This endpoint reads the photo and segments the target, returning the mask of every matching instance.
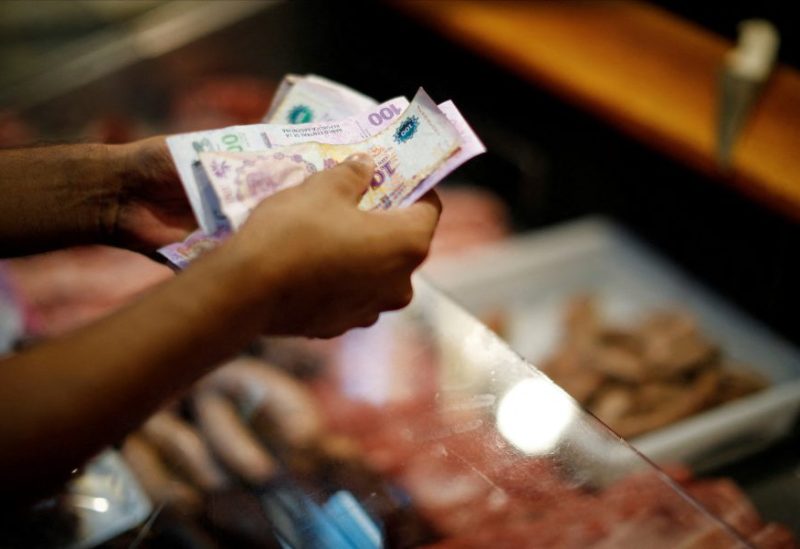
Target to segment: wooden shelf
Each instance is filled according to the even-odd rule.
[[[737,187],[800,220],[800,72],[784,65],[777,68],[735,146],[731,171],[723,173],[716,164],[715,155],[718,82],[723,55],[733,45],[723,38],[656,7],[633,1],[599,1],[517,2],[453,1],[398,1],[395,6],[430,24],[438,31],[571,102],[589,110],[630,135],[657,148],[679,160]]]

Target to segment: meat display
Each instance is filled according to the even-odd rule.
[[[700,509],[669,488],[660,472],[653,470],[632,474],[606,487],[593,489],[573,478],[549,457],[530,457],[523,455],[506,441],[491,425],[489,418],[477,428],[460,433],[435,420],[430,411],[374,408],[368,416],[375,422],[373,431],[362,425],[353,430],[351,437],[364,452],[365,460],[406,490],[419,513],[429,522],[442,539],[427,546],[439,548],[526,547],[536,548],[595,547],[734,547],[738,545],[727,530],[721,528]],[[673,471],[673,476],[681,487],[707,509],[730,524],[741,537],[756,547],[797,547],[791,532],[778,524],[765,524],[741,490],[728,479],[696,479],[685,469]],[[359,404],[360,415],[367,411]],[[373,459],[380,450],[382,459]]]
[[[353,463],[403,490],[417,513],[440,539],[428,545],[432,547],[605,547],[635,546],[658,547],[737,547],[731,532],[712,520],[705,509],[727,521],[740,537],[759,547],[797,547],[791,532],[778,524],[765,524],[741,490],[728,479],[695,479],[686,468],[672,468],[670,480],[658,470],[647,468],[623,476],[605,485],[588,480],[582,472],[568,469],[556,454],[527,455],[512,445],[497,429],[491,401],[479,402],[471,396],[444,404],[424,380],[417,379],[421,390],[410,397],[373,402],[349,395],[348,380],[341,377],[341,369],[368,375],[352,364],[342,365],[342,351],[328,344],[320,375],[310,380],[328,436],[335,436]],[[437,376],[436,355],[418,355],[415,359],[426,361],[426,375]],[[419,332],[398,330],[400,341],[410,336],[420,346]],[[671,481],[695,498],[704,509],[671,488]],[[344,474],[339,481],[346,485],[353,480]],[[375,361],[363,367],[382,368]],[[394,367],[411,367],[404,363]]]
[[[4,265],[25,312],[27,338],[51,337],[71,330],[110,313],[149,289],[173,276],[171,269],[134,252],[107,246],[82,246],[40,254],[0,261],[0,265]]]
[[[187,547],[278,546],[273,532],[287,532],[278,505],[321,506],[345,491],[379,527],[385,547],[471,548],[476,547],[735,547],[736,539],[710,515],[718,516],[755,548],[797,548],[792,532],[777,524],[765,523],[740,489],[728,479],[695,479],[687,469],[671,469],[671,482],[657,469],[646,468],[602,482],[552,452],[531,456],[514,446],[497,428],[496,399],[468,392],[442,397],[439,384],[441,352],[422,325],[395,321],[378,327],[392,332],[379,337],[380,347],[359,334],[332,341],[269,343],[259,357],[238,358],[201,380],[188,396],[156,415],[123,443],[122,453],[160,513],[144,535],[146,544],[180,541]],[[685,348],[671,356],[664,332],[656,332],[652,343],[642,344],[667,380],[703,369],[720,384],[720,374],[706,362],[718,359],[720,352],[698,334],[686,336],[690,323],[683,315],[668,322],[661,315],[640,329],[645,332],[665,325],[685,339]],[[601,328],[586,301],[575,304],[569,316],[571,342],[593,342]],[[651,379],[638,358],[616,364],[607,358],[596,370],[601,386],[612,375],[618,384]],[[610,335],[620,354],[628,352],[630,341],[618,331]],[[132,533],[110,546],[123,546],[140,534]],[[672,481],[703,508],[670,487]],[[304,511],[292,520],[302,523],[312,515]],[[742,392],[732,384],[729,395]],[[703,367],[686,363],[703,360]]]
[[[682,310],[654,311],[637,324],[625,327],[604,323],[596,298],[579,295],[566,306],[563,335],[560,346],[551,356],[542,361],[541,368],[551,378],[600,419],[625,438],[634,437],[665,426],[706,409],[765,388],[768,382],[756,373],[726,357],[721,349],[701,332],[696,320],[690,313]]]

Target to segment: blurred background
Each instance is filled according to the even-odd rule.
[[[76,139],[118,141],[149,134],[256,121],[276,84],[286,72],[322,74],[381,100],[399,93],[410,95],[422,84],[436,98],[453,98],[487,144],[490,153],[467,166],[455,176],[492,189],[508,201],[516,229],[535,228],[588,213],[609,214],[632,227],[691,272],[790,339],[800,340],[794,309],[800,297],[797,285],[797,184],[783,155],[773,151],[776,175],[749,166],[773,161],[746,154],[748,130],[764,129],[770,148],[791,151],[793,142],[774,142],[778,138],[798,136],[790,123],[797,96],[787,98],[783,84],[797,75],[788,67],[763,92],[777,102],[773,109],[759,101],[738,143],[732,172],[715,169],[713,154],[719,93],[717,85],[725,51],[735,39],[737,22],[750,17],[766,16],[780,29],[789,19],[781,2],[740,3],[718,10],[688,2],[586,4],[535,7],[531,17],[552,29],[545,37],[538,26],[510,28],[504,40],[521,50],[536,48],[526,59],[513,54],[506,45],[486,46],[494,31],[503,33],[502,20],[479,31],[461,31],[458,3],[359,3],[341,7],[323,2],[61,2],[37,2],[5,2],[0,6],[2,143],[8,145]],[[781,34],[780,60],[791,66],[797,59],[797,39],[789,28]],[[672,117],[691,126],[672,131],[660,119]],[[598,59],[579,57],[594,49]],[[598,92],[590,87],[595,80],[605,87]],[[482,13],[470,14],[480,28]]]
[[[758,379],[752,391],[797,386],[800,291],[800,77],[800,45],[788,2],[768,1],[715,4],[679,1],[507,2],[410,1],[406,2],[86,0],[0,2],[0,148],[77,141],[124,142],[145,136],[259,122],[285,73],[323,75],[382,101],[400,94],[410,97],[422,85],[437,102],[452,98],[489,150],[443,182],[444,232],[435,246],[431,276],[537,366],[546,365],[554,350],[527,341],[523,331],[556,332],[576,295],[595,295],[594,315],[629,325],[666,303],[691,317],[690,323],[730,362],[746,362]],[[767,441],[747,439],[761,425],[733,412],[722,422],[735,433],[741,420],[742,437],[729,436],[717,451],[731,453],[731,459],[698,458],[705,474],[734,478],[766,519],[781,521],[800,534],[800,437],[796,418],[800,395],[796,388],[774,411],[784,427]],[[509,267],[483,273],[472,281],[447,277],[452,270],[484,269],[488,258],[513,258],[542,249],[535,235],[551,235],[544,247],[567,247],[579,257],[582,246],[609,246],[609,255],[622,254],[615,270],[576,260],[563,268],[589,274],[560,288],[538,270],[515,272],[513,289],[492,299],[472,299],[485,285],[508,286]],[[731,61],[742,21],[755,18],[768,20],[779,37],[777,59],[761,79],[742,81]],[[562,386],[614,428],[597,394],[582,399],[569,388],[569,371]],[[504,256],[490,255],[506,242],[524,242]],[[637,391],[630,379],[610,373],[609,381]],[[555,305],[546,300],[555,294],[565,298]]]

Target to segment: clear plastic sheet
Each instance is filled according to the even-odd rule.
[[[597,420],[580,409],[572,398],[512,351],[496,335],[422,279],[417,279],[414,303],[401,313],[385,314],[373,328],[352,331],[332,341],[268,341],[264,353],[270,363],[305,379],[325,422],[323,439],[298,445],[261,423],[253,405],[239,406],[280,466],[268,482],[249,490],[247,501],[216,496],[208,499],[205,514],[212,521],[232,522],[231,513],[285,547],[678,547],[738,547],[747,545],[734,531],[693,500],[669,476],[651,464]],[[252,394],[254,401],[269,396]]]
[[[8,514],[0,520],[0,547],[19,548],[40,548],[63,547],[67,549],[86,549],[99,546],[142,524],[154,512],[151,503],[125,462],[117,452],[107,449],[88,462],[80,471],[76,471],[72,478],[58,494],[40,501],[28,509],[14,514]]]
[[[679,486],[688,473],[677,467],[669,471],[676,480],[649,463],[628,444],[583,410],[559,387],[513,352],[500,338],[422,278],[415,279],[415,300],[402,312],[386,314],[371,328],[354,330],[335,340],[268,340],[250,351],[254,357],[225,366],[229,376],[202,382],[183,404],[167,412],[209,437],[201,402],[212,395],[231,398],[233,414],[275,460],[265,474],[248,478],[230,461],[220,460],[229,482],[203,491],[200,506],[156,499],[147,508],[125,465],[114,462],[113,492],[70,491],[77,496],[59,500],[74,517],[75,504],[92,504],[93,525],[80,516],[66,531],[73,534],[43,546],[90,547],[102,542],[104,548],[153,546],[342,548],[415,547],[461,548],[480,547],[665,547],[748,547],[735,530],[706,510]],[[762,526],[747,507],[724,517],[748,537]],[[704,502],[730,503],[731,495],[724,485],[705,485]],[[225,449],[248,455],[231,429],[216,429]],[[264,370],[263,383],[231,383],[238,375]],[[294,401],[280,398],[300,387]],[[78,477],[71,487],[89,486]],[[87,536],[89,526],[103,535]],[[84,475],[98,475],[95,466]],[[96,504],[109,506],[99,514]]]
[[[441,547],[509,545],[538,547],[705,546],[715,541],[722,546],[736,546],[741,542],[726,526],[708,514],[671,481],[593,417],[583,412],[567,394],[510,350],[500,338],[420,278],[412,306],[400,314],[386,315],[371,329],[354,331],[328,345],[324,387],[342,400],[328,410],[332,429],[358,439],[366,464],[404,492],[413,507],[441,538]]]

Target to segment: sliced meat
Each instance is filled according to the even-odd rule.
[[[566,307],[564,324],[565,328],[564,340],[570,345],[576,345],[580,348],[587,348],[593,346],[598,338],[601,325],[601,320],[596,300],[592,295],[579,295],[570,300]]]
[[[755,372],[749,371],[737,365],[728,363],[724,363],[721,369],[721,377],[719,387],[715,396],[713,404],[719,404],[740,398],[763,389],[768,386],[768,382],[765,377]]]
[[[645,321],[640,330],[644,358],[658,377],[667,378],[699,367],[715,358],[718,353],[718,348],[700,333],[695,319],[687,313],[679,311],[669,311],[654,314]]]
[[[789,529],[779,524],[771,523],[762,528],[748,539],[749,542],[759,549],[798,549],[800,546]]]
[[[586,367],[584,357],[585,353],[575,348],[567,347],[543,363],[540,369],[581,404],[586,404],[592,396],[602,385],[606,378],[604,374],[594,369]]]
[[[731,481],[727,479],[697,480],[687,487],[687,492],[694,497],[714,515],[723,520],[745,538],[749,537],[757,533],[763,526],[757,511],[741,490]]]
[[[598,393],[592,400],[589,410],[599,419],[608,425],[613,429],[617,421],[633,412],[635,402],[632,389],[617,385],[612,385],[608,387],[601,389]]]
[[[634,383],[646,381],[648,375],[646,364],[641,355],[638,342],[632,334],[624,331],[605,329],[594,347],[586,356],[586,365],[602,374],[615,379]]]
[[[708,369],[698,374],[694,380],[687,387],[681,398],[672,400],[655,409],[635,413],[619,418],[613,427],[621,437],[628,438],[665,426],[690,415],[706,407],[712,400],[719,382],[720,374],[717,369]]]

